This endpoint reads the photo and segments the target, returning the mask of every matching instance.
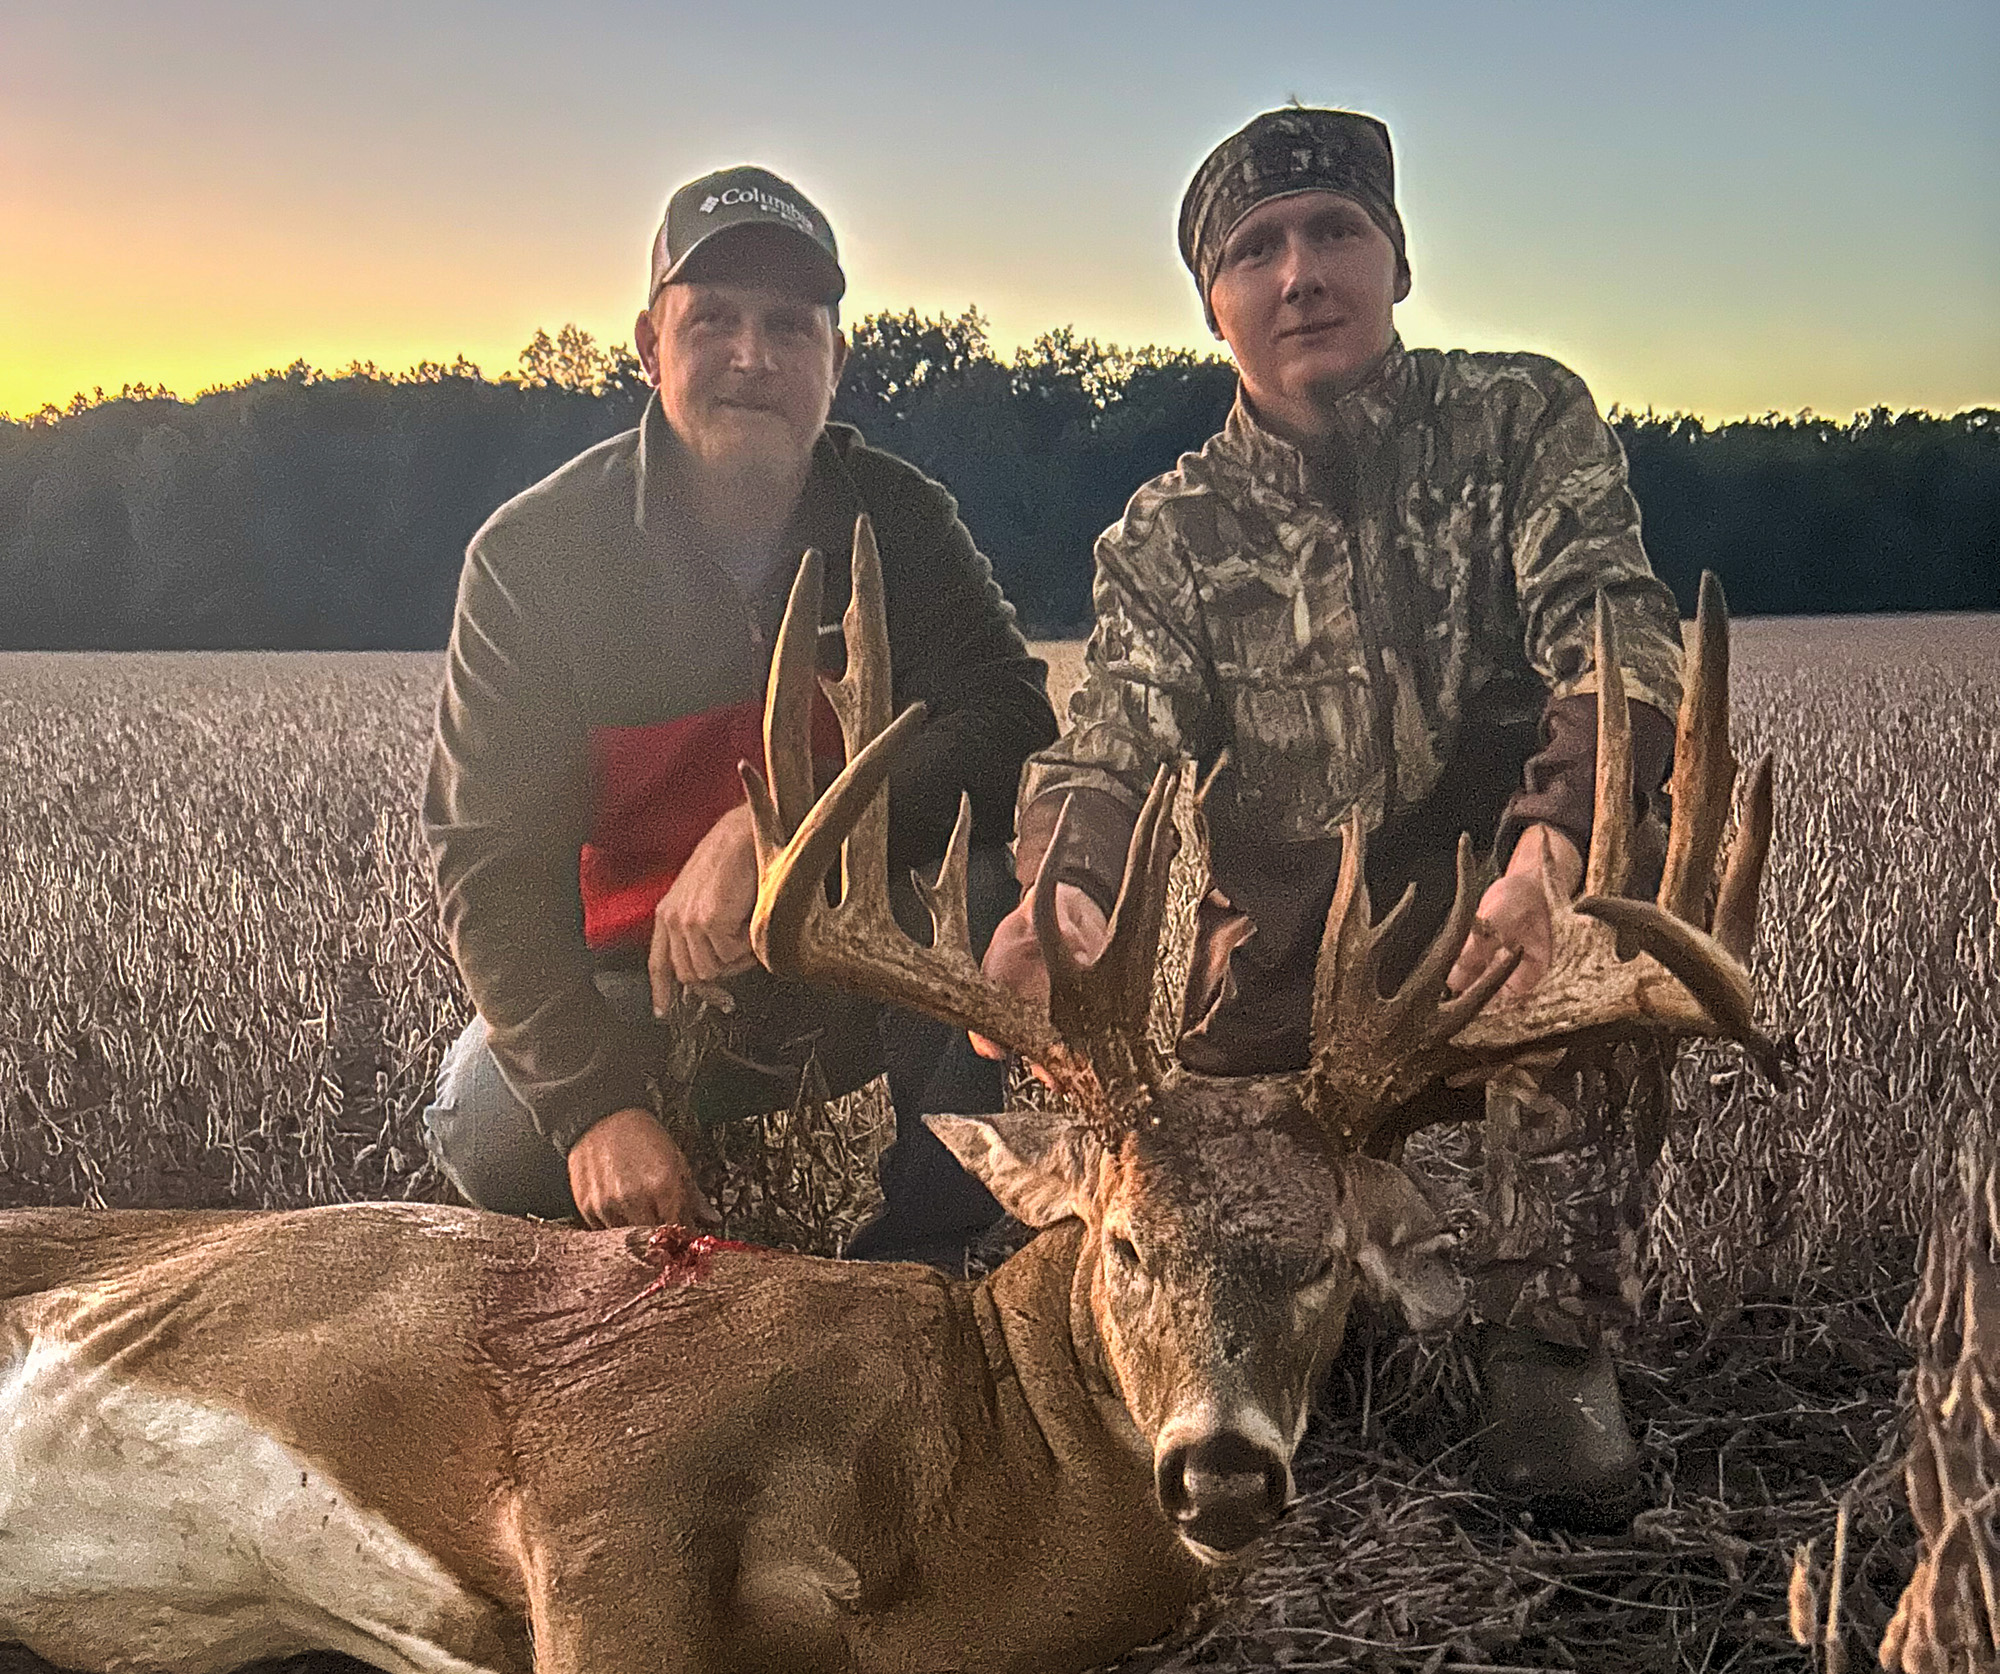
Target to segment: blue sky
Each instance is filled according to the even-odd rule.
[[[1372,110],[1391,124],[1417,284],[1398,317],[1408,342],[1550,351],[1586,375],[1602,402],[1706,413],[2000,404],[2000,4],[1977,3],[1475,3],[945,7],[908,4],[274,4],[6,2],[0,31],[0,409],[21,413],[82,386],[163,381],[184,392],[301,356],[325,365],[468,356],[499,372],[536,327],[576,321],[608,340],[628,340],[652,228],[673,186],[720,163],[754,159],[797,181],[834,220],[851,278],[850,310],[982,308],[1004,347],[1062,323],[1103,339],[1201,346],[1210,341],[1172,239],[1178,195],[1206,149],[1249,116],[1291,97]]]

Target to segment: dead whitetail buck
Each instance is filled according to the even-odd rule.
[[[1080,970],[1055,941],[1048,885],[1035,904],[1054,980],[1045,1009],[986,984],[966,945],[964,816],[931,903],[935,945],[915,946],[889,917],[883,780],[920,714],[891,719],[880,574],[865,523],[856,537],[846,676],[833,688],[850,762],[815,803],[807,734],[822,574],[808,556],[773,664],[764,780],[747,771],[763,870],[753,938],[768,964],[969,1024],[1043,1066],[1071,1103],[1060,1117],[937,1118],[936,1129],[1017,1215],[1049,1230],[986,1281],[658,1241],[639,1233],[580,1233],[445,1208],[355,1206],[281,1215],[22,1213],[0,1218],[0,1632],[69,1667],[195,1673],[320,1646],[396,1671],[1052,1671],[1085,1667],[1170,1631],[1204,1595],[1212,1563],[1245,1548],[1282,1513],[1310,1397],[1358,1292],[1392,1296],[1431,1319],[1455,1302],[1431,1209],[1388,1156],[1411,1098],[1440,1077],[1477,1076],[1526,1050],[1630,1030],[1758,1041],[1744,968],[1769,824],[1769,775],[1759,773],[1709,932],[1701,928],[1730,794],[1721,613],[1705,607],[1676,775],[1678,815],[1661,907],[1619,900],[1632,804],[1622,696],[1602,611],[1600,788],[1587,900],[1557,903],[1557,961],[1529,1000],[1483,1012],[1505,969],[1451,1000],[1443,981],[1475,911],[1469,846],[1449,920],[1404,986],[1381,995],[1358,821],[1350,826],[1317,978],[1311,1067],[1295,1075],[1212,1081],[1160,1062],[1144,1029],[1166,900],[1170,776],[1147,799],[1103,956]],[[844,856],[843,898],[830,906],[824,876]]]

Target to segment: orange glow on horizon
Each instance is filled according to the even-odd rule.
[[[511,372],[533,331],[577,323],[604,344],[630,343],[646,235],[608,226],[588,248],[530,248],[488,231],[472,237],[382,213],[361,235],[307,211],[262,218],[241,204],[203,200],[123,221],[109,204],[44,194],[12,206],[0,191],[0,218],[17,209],[0,286],[0,316],[14,326],[0,346],[0,411],[18,419],[99,387],[113,395],[124,384],[162,385],[184,398],[302,360],[327,373],[370,360],[387,373],[463,355],[494,379]],[[1992,327],[1949,366],[1879,351],[1875,368],[1831,357],[1817,334],[1747,317],[1748,302],[1715,325],[1711,342],[1637,330],[1616,298],[1595,298],[1589,315],[1547,306],[1530,319],[1464,320],[1439,305],[1420,274],[1418,292],[1397,311],[1404,339],[1414,345],[1527,349],[1556,355],[1586,376],[1601,407],[1693,412],[1709,419],[1811,408],[1838,418],[1878,405],[1948,411],[2000,400],[2000,360]],[[1084,275],[1067,287],[1044,275],[1005,274],[957,299],[936,296],[936,273],[867,274],[863,251],[843,314],[851,321],[884,310],[954,315],[978,305],[1003,356],[1062,323],[1101,341],[1219,353],[1176,266],[1136,301],[1130,289]]]

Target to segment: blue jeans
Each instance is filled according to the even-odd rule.
[[[1004,1106],[1004,1066],[973,1054],[963,1031],[910,1012],[753,971],[726,984],[737,997],[742,1032],[727,1059],[709,1061],[690,1090],[693,1112],[706,1124],[790,1107],[807,1056],[818,1061],[833,1093],[847,1092],[886,1071],[898,1130],[879,1167],[886,1207],[851,1242],[848,1253],[864,1258],[893,1258],[965,1243],[1000,1218],[1000,1207],[980,1183],[965,1173],[920,1119],[927,1113],[987,1114]],[[540,1132],[490,1051],[484,1020],[475,1017],[444,1056],[435,1101],[422,1113],[430,1153],[458,1192],[478,1208],[551,1219],[576,1216],[565,1159]],[[1006,848],[996,845],[973,848],[968,869],[968,903],[975,954],[982,953],[997,924],[1019,896]],[[610,969],[594,979],[610,1007],[627,1022],[651,1017],[649,982],[643,970]],[[897,917],[913,933],[928,922],[914,891],[905,880],[891,889]]]

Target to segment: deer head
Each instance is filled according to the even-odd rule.
[[[879,561],[865,516],[855,536],[845,675],[828,689],[847,741],[847,766],[815,800],[808,730],[823,575],[817,553],[805,556],[774,656],[766,715],[766,774],[744,765],[762,873],[751,942],[770,969],[858,990],[980,1032],[1040,1066],[1063,1100],[1060,1112],[930,1118],[933,1129],[1014,1215],[1036,1227],[1082,1222],[1071,1329],[1083,1358],[1097,1356],[1152,1458],[1158,1503],[1193,1552],[1216,1562],[1267,1529],[1293,1496],[1290,1463],[1316,1387],[1358,1294],[1397,1301],[1418,1326],[1449,1319],[1460,1304],[1437,1215],[1391,1158],[1423,1118],[1422,1092],[1444,1081],[1475,1082],[1525,1054],[1622,1033],[1729,1036],[1770,1051],[1754,1027],[1744,966],[1770,824],[1769,762],[1760,770],[1710,924],[1702,926],[1735,769],[1726,745],[1726,636],[1717,592],[1705,582],[1696,672],[1682,716],[1673,849],[1658,905],[1620,900],[1631,814],[1629,737],[1609,611],[1599,601],[1600,739],[1596,832],[1583,899],[1552,899],[1556,959],[1538,989],[1516,1004],[1488,1006],[1515,963],[1503,959],[1462,995],[1448,996],[1444,980],[1474,920],[1477,878],[1469,840],[1461,839],[1455,902],[1443,928],[1395,994],[1380,991],[1381,944],[1412,897],[1375,922],[1364,883],[1366,831],[1351,819],[1316,974],[1311,1063],[1299,1074],[1217,1079],[1189,1073],[1154,1050],[1146,1025],[1167,900],[1174,773],[1161,769],[1136,823],[1105,949],[1080,966],[1056,933],[1053,868],[1036,883],[1032,910],[1051,981],[1046,1006],[989,984],[971,953],[963,891],[971,812],[963,803],[937,886],[923,891],[935,928],[923,946],[895,925],[888,899],[886,778],[895,753],[924,721],[919,705],[892,717]],[[843,869],[837,904],[825,885],[836,860]]]

